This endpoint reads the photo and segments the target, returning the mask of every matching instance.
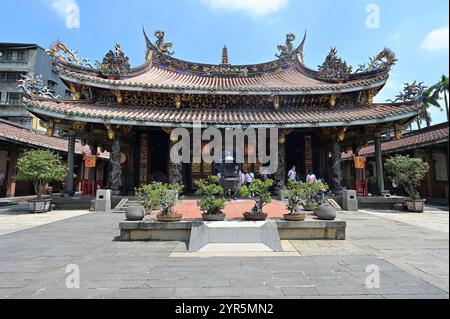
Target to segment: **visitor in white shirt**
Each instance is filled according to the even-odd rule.
[[[288,177],[289,181],[295,181],[297,180],[297,176],[296,167],[295,164],[290,171],[289,170]]]

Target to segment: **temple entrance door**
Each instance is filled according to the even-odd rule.
[[[296,167],[297,175],[303,182],[306,178],[305,153],[305,136],[300,132],[293,132],[287,136],[286,143],[286,169],[289,170],[295,165]],[[285,172],[286,177],[288,172]]]
[[[166,133],[162,131],[154,131],[149,134],[150,143],[149,152],[149,176],[151,181],[162,182],[169,182],[169,155],[170,157],[169,141],[168,137]]]

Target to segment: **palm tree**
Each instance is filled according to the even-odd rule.
[[[447,118],[450,122],[449,109],[448,97],[449,87],[449,80],[448,76],[444,75],[442,75],[441,81],[434,85],[432,88],[434,90],[439,94],[443,94],[444,96],[445,108],[447,116]],[[443,108],[441,107],[440,107],[441,109]]]
[[[439,91],[432,87],[428,89],[427,89],[424,94],[422,100],[422,110],[421,114],[417,117],[417,122],[419,129],[421,128],[421,124],[424,120],[425,121],[427,127],[431,126],[432,118],[431,120],[431,115],[429,111],[430,107],[435,106],[433,107],[441,108],[441,106],[439,102],[440,96],[440,95]]]

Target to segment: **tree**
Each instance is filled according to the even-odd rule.
[[[440,82],[431,87],[432,90],[439,95],[443,94],[444,96],[445,108],[447,116],[447,118],[450,122],[449,107],[448,97],[449,91],[449,80],[448,76],[444,75],[442,75]],[[439,104],[439,107],[442,111],[442,108]]]
[[[45,185],[50,182],[62,182],[67,175],[67,168],[62,162],[60,156],[57,154],[47,150],[30,150],[32,151],[27,151],[21,155],[17,162],[18,172],[17,180],[26,181],[31,181],[34,185],[38,200],[42,198]]]
[[[439,92],[431,87],[425,91],[424,95],[422,99],[422,111],[420,115],[418,116],[417,121],[419,129],[421,128],[420,124],[424,121],[426,122],[426,126],[430,128],[432,120],[429,110],[432,107],[442,108],[439,102],[440,94]]]
[[[419,189],[421,184],[424,179],[430,168],[428,163],[419,158],[411,158],[408,156],[396,155],[398,156],[393,157],[386,162],[385,167],[387,173],[390,179],[403,187],[408,195],[414,200],[421,199]]]
[[[268,204],[272,203],[272,197],[270,192],[270,188],[274,185],[274,181],[270,179],[264,180],[255,179],[249,186],[243,186],[240,190],[240,194],[244,197],[250,198],[255,201],[255,205],[251,212],[251,214],[255,215],[259,215],[263,214],[263,208]]]

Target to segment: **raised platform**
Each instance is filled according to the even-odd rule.
[[[155,221],[146,220],[137,222],[131,221],[125,221],[120,223],[119,227],[121,232],[120,237],[121,241],[178,241],[189,242],[191,237],[191,231],[193,227],[200,227],[206,223],[201,220],[187,220],[175,223],[162,223]],[[274,219],[279,233],[280,240],[346,240],[346,222],[341,220],[329,221],[322,221],[308,217],[307,221],[299,222],[294,222],[278,219]]]
[[[63,210],[67,211],[74,210],[89,210],[91,207],[91,202],[96,199],[93,197],[86,197],[80,196],[70,197],[52,196],[52,202],[55,206],[55,210]],[[119,204],[123,197],[113,197],[111,200],[111,207],[115,207]]]
[[[404,197],[393,196],[389,197],[378,197],[374,196],[372,197],[358,197],[358,209],[364,209],[377,210],[404,211],[405,207],[406,198]],[[339,196],[334,198],[338,204],[342,206],[342,197]]]

